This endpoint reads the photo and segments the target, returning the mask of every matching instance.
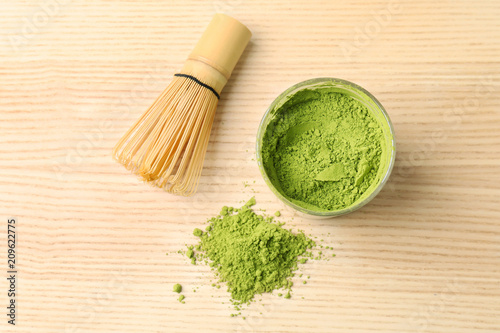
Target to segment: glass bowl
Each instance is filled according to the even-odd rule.
[[[334,78],[317,78],[301,82],[294,85],[282,93],[274,100],[266,111],[260,123],[257,135],[256,150],[257,161],[259,166],[260,171],[266,183],[275,195],[288,206],[307,217],[324,218],[330,218],[346,214],[354,211],[365,205],[377,195],[386,183],[390,175],[394,165],[396,152],[393,126],[387,113],[379,101],[367,91],[361,87],[351,82],[345,80]],[[384,135],[386,148],[381,157],[381,167],[378,171],[376,180],[370,186],[358,199],[349,206],[339,210],[329,211],[317,211],[302,207],[289,200],[274,186],[267,173],[263,164],[262,157],[262,152],[264,135],[269,124],[276,116],[276,111],[288,101],[296,93],[305,89],[313,90],[326,88],[330,91],[342,93],[352,97],[362,104],[369,110],[376,121],[380,124]]]

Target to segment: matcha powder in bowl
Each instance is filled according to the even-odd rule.
[[[395,147],[393,127],[387,114],[379,102],[363,88],[344,80],[329,78],[320,78],[299,83],[281,94],[271,105],[264,116],[260,126],[257,141],[257,158],[261,172],[269,187],[282,201],[296,210],[310,216],[327,217],[339,216],[354,211],[369,202],[381,189],[389,177],[395,158]]]

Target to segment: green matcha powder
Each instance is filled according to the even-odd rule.
[[[240,305],[251,301],[255,295],[282,288],[286,290],[285,298],[290,298],[293,273],[298,267],[299,256],[306,257],[312,257],[311,248],[316,244],[301,232],[297,234],[283,228],[281,224],[274,223],[274,217],[266,217],[256,214],[250,207],[256,203],[254,197],[240,209],[224,206],[219,215],[209,220],[209,224],[204,232],[198,228],[193,231],[194,235],[200,237],[200,241],[194,248],[194,257],[197,261],[204,260],[215,270],[220,282],[225,282],[232,297],[232,301],[238,311]]]
[[[298,92],[286,103],[275,111],[275,118],[268,126],[264,135],[262,146],[262,159],[264,168],[274,186],[287,198],[299,206],[317,211],[333,211],[349,207],[363,195],[377,179],[377,173],[380,167],[384,138],[382,129],[366,107],[356,100],[344,94],[323,89],[320,91],[306,90]]]

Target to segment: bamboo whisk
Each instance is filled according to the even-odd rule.
[[[173,80],[151,106],[126,133],[115,146],[113,153],[114,158],[134,173],[142,177],[145,181],[162,188],[171,193],[188,196],[193,194],[197,189],[216,109],[221,92],[251,37],[251,32],[240,22],[224,14],[216,14],[188,58],[180,74],[175,74]]]

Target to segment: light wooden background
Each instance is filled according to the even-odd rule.
[[[6,269],[6,218],[18,217],[18,325],[14,329],[6,325],[5,309],[1,315],[1,332],[457,332],[500,332],[500,2],[495,0],[395,1],[266,1],[220,0],[198,1],[119,1],[73,0],[3,1],[0,23],[0,166],[1,270]],[[375,200],[356,213],[331,220],[294,219],[291,224],[335,247],[336,259],[306,264],[301,272],[312,277],[306,286],[297,281],[292,300],[267,295],[243,313],[247,319],[229,317],[228,292],[210,287],[211,271],[203,265],[193,266],[175,251],[196,240],[191,232],[226,205],[236,205],[255,194],[259,208],[272,212],[283,207],[264,184],[254,159],[256,130],[266,108],[280,92],[299,81],[320,76],[338,77],[358,83],[374,94],[388,110],[396,129],[398,158],[391,180]],[[198,195],[180,199],[140,183],[109,157],[115,142],[170,81],[216,11],[232,15],[248,25],[255,35],[223,93],[213,130]],[[175,282],[185,287],[186,304],[180,304],[171,290]],[[0,308],[6,308],[6,280],[0,283]],[[290,221],[294,213],[284,210],[282,221]]]

